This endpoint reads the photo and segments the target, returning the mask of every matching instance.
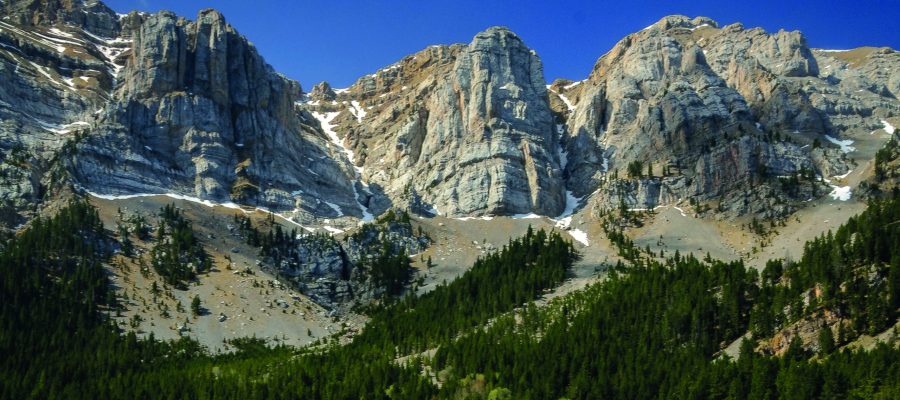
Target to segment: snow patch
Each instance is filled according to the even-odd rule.
[[[582,81],[577,81],[572,83],[568,85],[562,86],[564,87],[562,88],[567,90],[575,87],[581,84],[587,80],[580,80]]]
[[[50,33],[51,32],[56,35],[65,37],[70,38],[74,38],[74,35],[70,33],[62,31],[55,27],[50,29]]]
[[[426,211],[431,214],[436,216],[440,216],[443,214],[433,205],[427,205]]]
[[[566,96],[561,93],[557,92],[553,90],[552,89],[550,85],[547,85],[548,90],[549,90],[558,96],[564,103],[567,107],[569,111],[569,112],[573,112],[575,110],[575,106],[574,105]]]
[[[589,243],[587,235],[585,232],[579,229],[572,229],[567,231],[572,237],[572,238],[586,246],[589,246]]]
[[[894,134],[895,130],[895,127],[885,120],[883,120],[879,121],[883,124],[883,130],[888,134]]]
[[[203,205],[211,208],[217,206],[232,209],[239,210],[246,214],[256,211],[272,215],[309,232],[315,232],[315,229],[300,224],[280,213],[274,212],[262,207],[257,207],[253,210],[249,210],[233,202],[217,203],[195,197],[182,195],[175,193],[144,193],[120,195],[109,195],[101,194],[85,190],[82,188],[79,189],[94,197],[112,201],[119,200],[123,200],[146,197],[153,197],[162,196],[174,199],[181,200]]]
[[[337,126],[331,123],[338,116],[340,112],[328,112],[324,113],[316,112],[312,112],[312,114],[320,123],[323,130],[330,139],[332,143],[340,149],[347,157],[351,164],[354,164],[355,155],[353,151],[346,147],[333,129]],[[361,173],[361,168],[354,165],[354,168]]]
[[[840,175],[836,175],[832,178],[843,179],[850,175],[852,171],[852,168],[845,173],[846,174]]]
[[[77,121],[64,125],[54,124],[32,116],[27,114],[22,113],[37,123],[44,130],[58,134],[66,134],[71,132],[71,127],[82,126],[90,126],[90,124],[84,121]]]
[[[849,139],[844,140],[840,140],[829,135],[825,135],[825,138],[830,142],[836,145],[838,145],[843,153],[848,153],[852,152],[856,150],[856,148],[850,145],[854,143],[854,141]]]
[[[88,191],[87,193],[94,197],[106,200],[124,200],[145,197],[149,197],[162,196],[195,203],[210,207],[216,206],[217,204],[211,201],[198,198],[197,197],[187,196],[175,193],[159,193],[155,194],[145,193],[121,195],[105,195]]]
[[[345,232],[341,229],[337,228],[327,225],[322,228],[329,232],[333,234],[339,234]]]
[[[495,218],[492,216],[482,216],[478,217],[459,217],[453,218],[460,221],[480,220],[487,221],[493,220]]]
[[[69,86],[53,78],[53,76],[48,72],[49,68],[38,64],[32,61],[28,61],[38,72],[49,80],[53,83],[60,86],[64,86],[68,87]]]
[[[831,186],[834,190],[829,194],[834,200],[845,201],[849,200],[851,197],[851,186]]]
[[[571,112],[575,110],[575,107],[573,103],[564,95],[560,93],[557,94],[560,98],[566,105],[569,111]]]
[[[707,27],[710,26],[709,24],[705,23],[702,24],[692,28],[690,28],[690,31],[694,31],[698,29],[703,27]]]
[[[343,216],[344,214],[342,210],[339,206],[335,204],[330,202],[324,201],[324,203],[334,210],[338,215],[339,216]]]
[[[0,25],[9,30],[21,36],[23,36],[35,42],[39,43],[60,53],[65,52],[67,45],[83,46],[81,41],[68,40],[44,35],[35,31],[25,31],[7,23],[0,21]]]
[[[365,186],[361,181],[363,172],[363,168],[355,165],[354,160],[355,156],[352,150],[345,146],[334,130],[335,125],[331,123],[340,112],[330,112],[326,113],[312,112],[312,114],[320,123],[323,130],[335,146],[342,150],[353,167],[355,172],[354,177],[355,181],[360,183],[365,190]],[[362,221],[367,222],[374,221],[374,215],[369,212],[368,208],[364,206],[360,198],[360,195],[355,184],[353,186],[355,199],[363,216]]]
[[[539,219],[544,217],[534,213],[528,213],[526,214],[516,214],[511,216],[511,218],[516,219]]]
[[[367,114],[367,113],[363,107],[362,108],[360,104],[357,100],[353,100],[349,103],[351,103],[351,108],[349,109],[352,115],[354,116],[360,124]]]
[[[578,206],[583,198],[575,197],[572,191],[567,190],[565,194],[566,194],[566,206],[564,210],[557,218],[561,218],[570,217]]]

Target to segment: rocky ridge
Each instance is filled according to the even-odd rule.
[[[170,13],[118,15],[98,1],[20,0],[3,2],[0,26],[0,71],[7,79],[0,86],[0,146],[3,150],[3,223],[7,228],[24,221],[41,201],[68,181],[75,187],[109,196],[169,192],[206,201],[268,209],[303,224],[332,223],[346,228],[395,206],[422,214],[457,216],[537,214],[557,217],[580,206],[600,210],[618,207],[648,208],[690,200],[719,216],[784,217],[810,199],[830,192],[826,179],[849,171],[847,135],[869,132],[899,114],[897,53],[890,49],[814,50],[800,32],[769,32],[736,24],[720,27],[711,19],[671,16],[626,37],[600,58],[586,80],[562,80],[546,85],[539,56],[508,28],[496,27],[480,32],[468,45],[431,46],[364,77],[344,90],[323,82],[305,93],[299,84],[278,74],[216,10],[202,10],[193,22]]]
[[[372,269],[376,259],[385,254],[409,257],[423,252],[432,242],[425,234],[415,232],[408,220],[382,218],[378,221],[364,224],[358,231],[339,240],[331,236],[322,234],[304,234],[291,241],[290,248],[277,250],[289,255],[285,257],[263,257],[258,263],[261,267],[306,295],[319,304],[340,313],[348,311],[354,306],[367,305],[384,297],[387,289],[383,283],[376,281]],[[238,231],[232,230],[233,234],[240,235]],[[412,278],[413,271],[409,271]]]
[[[353,170],[335,147],[331,145],[311,114],[296,106],[302,95],[300,85],[278,74],[267,64],[248,41],[231,27],[216,10],[203,10],[193,22],[166,12],[147,16],[133,33],[134,42],[132,52],[110,104],[104,110],[95,133],[79,143],[71,168],[78,182],[90,189],[105,193],[158,193],[175,192],[223,203],[230,202],[289,212],[303,222],[318,217],[363,216],[355,191]]]
[[[0,225],[12,227],[28,219],[64,174],[58,162],[66,144],[72,142],[78,134],[90,131],[97,118],[96,112],[108,101],[118,71],[122,68],[130,41],[129,37],[119,35],[121,27],[133,22],[129,16],[119,16],[100,2],[4,1],[0,6],[0,89],[0,153],[4,159],[0,166],[0,194],[4,211]]]
[[[839,138],[846,133],[869,132],[879,120],[896,115],[900,109],[894,95],[880,90],[861,96],[850,95],[849,82],[820,74],[817,60],[800,32],[767,33],[758,28],[747,30],[737,23],[720,29],[712,19],[670,16],[639,32],[629,35],[598,60],[589,78],[567,94],[575,104],[567,121],[569,150],[569,187],[581,196],[598,187],[591,201],[599,208],[615,208],[621,198],[631,207],[649,208],[690,199],[711,204],[718,215],[759,214],[766,217],[784,217],[808,199],[826,194],[830,189],[819,178],[847,173],[851,165],[843,153],[850,151]],[[655,171],[639,178],[643,182],[622,194],[622,185],[614,182],[623,176],[631,163],[636,162],[653,165]],[[599,172],[597,153],[603,154],[603,163],[610,167],[605,174]],[[785,186],[784,178],[806,175],[796,185]],[[839,73],[863,80],[862,74],[852,71]],[[846,106],[834,108],[834,101],[840,101]]]
[[[336,93],[326,84],[317,87],[307,104],[312,107],[338,110],[338,131],[360,156],[358,163],[368,171],[364,178],[383,187],[388,195],[405,205],[417,195],[435,212],[445,215],[473,215],[535,213],[555,216],[566,208],[557,142],[560,134],[554,129],[552,114],[548,104],[541,63],[536,54],[517,36],[506,28],[494,27],[476,35],[469,45],[432,46],[361,79],[349,88]]]

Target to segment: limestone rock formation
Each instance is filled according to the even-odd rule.
[[[372,262],[386,252],[392,255],[401,254],[405,257],[420,253],[432,243],[428,237],[414,232],[409,222],[394,219],[390,220],[385,219],[376,222],[364,224],[359,231],[341,240],[319,235],[306,235],[299,238],[293,252],[293,256],[283,259],[277,264],[269,257],[261,264],[264,268],[310,297],[319,304],[331,309],[341,311],[349,308],[354,304],[368,304],[373,300],[381,298],[387,289],[376,280],[371,268]]]
[[[556,216],[577,206],[649,208],[681,201],[704,202],[715,215],[784,216],[829,189],[824,180],[850,170],[844,136],[872,132],[900,115],[900,54],[888,48],[862,48],[844,51],[811,50],[801,32],[769,32],[736,24],[723,27],[705,17],[667,16],[648,28],[627,36],[599,59],[584,81],[559,80],[547,86],[539,56],[508,28],[494,27],[477,34],[469,44],[431,46],[361,78],[348,88],[335,89],[324,81],[305,93],[297,83],[278,74],[218,12],[204,9],[193,22],[169,12],[119,15],[96,0],[8,0],[0,5],[0,227],[13,228],[38,212],[41,203],[66,185],[102,194],[169,193],[274,210],[304,223],[336,219],[345,227],[369,219],[392,207],[447,216],[537,214]]]
[[[65,174],[60,164],[68,145],[80,135],[90,131],[96,119],[96,111],[104,106],[114,85],[116,73],[123,64],[120,56],[127,51],[129,39],[118,34],[119,26],[129,23],[130,17],[120,17],[100,2],[18,0],[0,2],[0,133],[0,206],[5,210],[0,220],[0,226],[12,227],[32,216],[40,204]]]
[[[524,45],[521,39],[506,28],[495,27],[478,34],[469,45],[432,46],[358,81],[347,90],[338,94],[339,103],[346,103],[342,117],[338,117],[338,131],[361,156],[357,163],[365,170],[364,179],[385,188],[386,193],[396,199],[418,196],[442,215],[512,214],[534,212],[547,215],[557,215],[564,209],[563,180],[558,149],[558,135],[548,103],[541,62],[535,53]]]
[[[865,73],[842,66],[838,75],[853,77],[845,81],[832,75],[822,77],[820,63],[800,32],[767,33],[758,28],[747,30],[737,23],[720,29],[713,20],[672,15],[623,39],[598,61],[588,79],[568,93],[566,103],[575,103],[567,122],[568,186],[579,197],[594,191],[593,201],[611,209],[624,199],[629,206],[647,208],[688,199],[716,203],[716,211],[732,216],[758,212],[770,217],[785,216],[809,197],[826,194],[829,188],[812,175],[836,176],[848,172],[848,162],[836,145],[818,149],[810,144],[833,143],[848,129],[872,129],[875,114],[886,118],[899,112],[897,101],[886,88],[880,91]],[[639,196],[620,196],[623,186],[613,181],[623,178],[633,163],[656,170],[650,178],[662,189],[649,192],[654,198]],[[855,81],[873,89],[871,95],[856,97],[848,93]],[[785,177],[808,176],[797,186],[784,184]],[[760,193],[765,193],[769,201],[753,200]]]
[[[92,191],[111,194],[176,192],[220,202],[233,202],[285,211],[293,210],[303,221],[315,217],[363,216],[355,191],[352,170],[329,142],[313,117],[296,106],[302,95],[300,85],[276,73],[262,58],[251,44],[234,30],[216,10],[202,10],[195,21],[188,21],[169,12],[147,16],[132,33],[133,45],[122,79],[93,134],[81,141],[72,168],[78,182]]]

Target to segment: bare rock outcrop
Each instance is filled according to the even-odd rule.
[[[389,195],[399,199],[413,190],[440,214],[451,215],[510,214],[534,212],[549,215],[559,214],[564,209],[563,182],[557,149],[558,135],[548,103],[541,62],[535,53],[524,45],[520,38],[505,28],[495,27],[478,34],[468,46],[433,46],[358,81],[346,91],[338,95],[338,102],[348,104],[339,122],[338,131],[361,156],[358,164],[365,169],[365,179],[382,186]]]
[[[216,10],[203,10],[194,21],[188,21],[166,11],[148,16],[135,28],[131,53],[112,101],[102,113],[102,121],[92,134],[79,143],[72,169],[79,183],[94,191],[111,194],[176,192],[220,202],[232,202],[294,212],[303,219],[314,217],[362,216],[355,194],[353,169],[338,156],[339,150],[331,146],[312,115],[296,107],[302,93],[300,85],[276,73],[262,58],[248,41],[231,27]]]

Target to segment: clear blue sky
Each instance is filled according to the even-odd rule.
[[[105,0],[118,13],[135,9],[151,12],[167,9],[193,20],[200,9],[212,7],[220,10],[229,22],[254,43],[267,61],[283,74],[300,82],[305,89],[325,79],[335,87],[346,87],[364,74],[371,73],[431,44],[467,43],[478,32],[492,25],[508,26],[542,57],[547,81],[560,77],[578,80],[586,77],[597,59],[626,34],[642,29],[668,14],[701,15],[711,17],[721,25],[741,22],[747,27],[761,26],[768,31],[802,30],[813,47],[839,49],[866,45],[900,47],[900,0],[811,1],[777,0],[743,1],[705,0],[683,1],[528,1],[457,0],[453,1],[417,0],[352,1],[330,0]]]

